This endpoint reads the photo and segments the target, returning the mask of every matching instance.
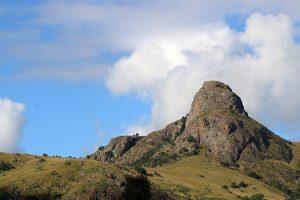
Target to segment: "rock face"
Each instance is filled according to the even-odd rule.
[[[233,92],[229,86],[218,81],[206,81],[203,86],[196,94],[192,103],[191,109],[187,116],[170,124],[161,130],[153,132],[143,137],[129,136],[125,136],[112,139],[109,145],[93,154],[92,158],[99,160],[110,161],[126,164],[132,164],[156,166],[174,160],[184,157],[196,154],[202,149],[206,149],[212,157],[221,163],[228,165],[234,165],[240,161],[250,162],[256,160],[260,160],[269,159],[290,162],[292,158],[292,151],[287,141],[281,138],[256,121],[249,117],[240,98]]]
[[[210,111],[219,110],[230,109],[245,116],[249,115],[245,112],[243,104],[240,98],[236,94],[232,92],[231,88],[227,85],[221,82],[217,81],[206,81],[208,82],[204,82],[203,86],[196,94],[192,103],[190,112],[189,113],[188,121],[192,121],[195,118],[201,115],[202,115],[212,112]]]
[[[96,160],[105,161],[110,161],[112,162],[119,158],[131,148],[136,145],[137,142],[142,138],[137,135],[133,135],[135,136],[120,136],[112,139],[109,144],[105,147],[99,147],[98,151],[94,154],[91,155],[91,158]]]

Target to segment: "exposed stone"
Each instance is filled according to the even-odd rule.
[[[208,114],[212,111],[218,109],[218,110],[227,109],[231,109],[236,112],[244,115],[247,116],[247,114],[242,103],[241,99],[236,94],[232,92],[231,88],[227,85],[221,82],[217,81],[207,81],[205,82],[204,82],[203,86],[196,94],[192,103],[190,113],[189,111],[188,123],[194,119],[195,118],[201,115]]]
[[[228,85],[218,81],[208,81],[203,84],[201,89],[195,94],[190,111],[187,116],[168,125],[164,129],[153,132],[142,138],[137,136],[125,136],[112,139],[108,146],[92,155],[92,158],[99,160],[112,161],[125,164],[136,163],[157,163],[161,159],[168,160],[168,155],[172,158],[176,157],[180,158],[198,153],[201,147],[207,149],[216,160],[227,165],[234,165],[240,161],[248,161],[269,159],[290,162],[293,156],[287,141],[281,138],[253,119],[249,117],[240,98],[231,89]]]
[[[138,140],[139,140],[143,137],[141,137],[136,134],[137,135],[131,136],[123,136],[117,137],[112,139],[109,144],[105,147],[100,147],[98,150],[98,151],[91,155],[91,158],[102,161],[114,161],[118,158],[120,157],[136,144]]]

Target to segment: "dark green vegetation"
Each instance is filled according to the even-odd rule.
[[[0,161],[0,172],[3,171],[7,171],[13,168],[13,166],[9,163],[2,161]]]
[[[142,176],[133,177],[135,176],[127,176],[125,179],[125,185],[124,190],[122,194],[122,198],[125,200],[142,200],[140,199],[146,200],[150,200],[151,198],[151,194],[150,183],[146,176],[140,175]]]

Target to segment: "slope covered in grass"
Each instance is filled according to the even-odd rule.
[[[7,163],[12,166],[12,169],[2,170],[0,172],[0,195],[5,196],[10,195],[10,198],[19,198],[62,199],[87,199],[96,196],[100,197],[109,194],[112,196],[118,196],[120,193],[120,185],[121,185],[125,175],[131,174],[131,171],[126,168],[108,163],[100,162],[92,160],[82,159],[63,158],[53,157],[13,154],[6,154],[0,153],[0,161],[3,163]]]
[[[10,154],[0,153],[0,199],[6,199],[2,197],[22,199],[104,199],[108,196],[119,200],[123,189],[124,179],[125,175],[137,175],[130,167],[122,165],[86,159],[62,158],[54,157],[17,154]],[[222,165],[209,156],[209,153],[202,149],[200,154],[154,168],[146,168],[150,175],[149,178],[154,196],[154,199],[185,199],[240,199],[243,197],[250,197],[256,194],[263,194],[266,199],[286,199],[286,195],[279,189],[274,186],[270,186],[268,178],[274,174],[273,178],[281,180],[293,178],[293,173],[280,173],[281,168],[295,170],[300,159],[300,143],[294,143],[290,145],[293,149],[294,158],[290,164],[283,162],[268,160],[261,163],[248,163],[248,167],[235,167],[229,168]],[[247,169],[252,167],[253,172],[261,177],[252,178],[246,175]]]
[[[167,191],[178,199],[184,199],[188,198],[195,199],[238,199],[245,196],[249,197],[256,194],[263,194],[266,199],[285,199],[285,195],[278,190],[258,180],[242,174],[235,170],[223,167],[218,163],[202,155],[196,155],[177,162],[160,167],[154,168],[147,168],[147,171],[154,175],[150,180],[159,187]]]
[[[294,154],[293,161],[291,163],[292,166],[297,169],[300,169],[300,142],[295,142],[297,143],[292,143],[291,148],[292,146],[293,152],[293,156]]]

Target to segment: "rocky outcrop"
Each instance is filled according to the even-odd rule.
[[[246,111],[240,98],[233,92],[229,86],[217,81],[209,81],[204,83],[202,88],[197,92],[194,98],[187,122],[187,127],[184,134],[189,134],[199,138],[200,145],[207,147],[211,151],[214,158],[223,163],[232,164],[240,160],[247,161],[251,161],[257,159],[273,159],[286,161],[290,161],[292,157],[292,154],[287,142],[273,133],[265,127],[249,117]],[[270,148],[277,151],[277,155],[270,152]]]
[[[202,88],[195,94],[190,111],[187,116],[170,124],[161,130],[153,132],[144,137],[133,138],[135,136],[125,136],[112,139],[108,146],[92,155],[93,158],[99,160],[112,161],[125,164],[147,164],[153,166],[158,165],[187,156],[196,154],[203,148],[207,150],[213,158],[226,165],[234,165],[240,161],[250,162],[254,160],[260,160],[269,159],[290,162],[292,158],[292,152],[287,141],[281,138],[250,117],[245,110],[241,99],[231,89],[228,85],[218,81],[208,81],[203,84]]]
[[[98,151],[91,155],[89,156],[93,159],[101,161],[110,161],[112,162],[119,158],[123,155],[135,145],[142,137],[138,136],[139,135],[135,135],[133,136],[120,136],[112,139],[109,144],[105,147],[99,147]]]
[[[248,115],[244,108],[243,104],[239,96],[234,93],[229,86],[221,82],[217,81],[206,81],[200,89],[196,94],[192,103],[190,112],[189,113],[188,122],[192,120],[201,115],[208,114],[213,111],[217,110],[221,110],[230,109],[236,112],[245,116]]]

